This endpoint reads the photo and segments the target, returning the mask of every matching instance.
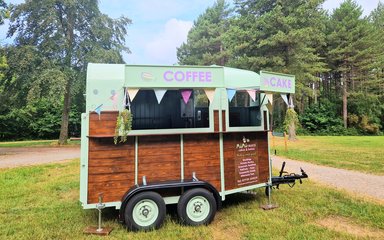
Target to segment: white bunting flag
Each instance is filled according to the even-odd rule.
[[[282,92],[281,96],[286,104],[287,104],[288,107],[289,105],[287,94],[283,94]]]
[[[214,99],[215,91],[215,89],[204,89],[206,95],[209,100],[210,103],[212,103]]]
[[[159,105],[161,101],[167,90],[165,89],[157,89],[155,90],[154,91],[154,92],[156,96],[158,103]]]
[[[133,89],[129,88],[131,89],[127,89],[128,95],[131,101],[133,101],[133,100],[138,92],[139,90],[140,89],[136,89],[132,88]]]
[[[273,107],[271,103],[269,101],[266,105],[267,108],[270,113],[272,113],[273,109]]]
[[[256,90],[247,90],[248,93],[254,102],[256,101]]]
[[[266,93],[266,96],[268,100],[272,105],[273,103],[273,94],[269,93]]]

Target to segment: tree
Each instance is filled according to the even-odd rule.
[[[357,82],[367,79],[368,73],[372,68],[372,64],[375,63],[371,56],[375,55],[373,47],[375,43],[372,37],[372,29],[367,20],[362,18],[362,8],[352,0],[346,0],[341,4],[339,8],[335,9],[330,18],[329,26],[328,45],[329,65],[332,70],[333,78],[340,82],[340,85],[342,89],[343,109],[343,117],[344,127],[347,128],[348,112],[348,99],[349,91],[355,91]]]
[[[231,53],[232,57],[229,61],[229,65],[254,71],[267,70],[292,74],[296,75],[296,92],[295,96],[296,107],[299,113],[303,111],[306,103],[305,100],[313,96],[313,90],[312,86],[319,83],[320,75],[328,70],[324,60],[321,56],[320,51],[321,47],[325,44],[325,35],[324,33],[326,16],[324,10],[321,9],[322,0],[307,0],[303,1],[289,0],[285,1],[273,0],[262,0],[258,1],[244,0],[236,0],[236,10],[238,14],[231,22],[231,27],[228,32],[226,40],[226,44]],[[284,114],[285,108],[274,108],[278,111]]]
[[[29,0],[12,8],[8,37],[15,36],[15,46],[34,46],[44,58],[47,61],[52,65],[56,72],[57,76],[63,76],[63,104],[59,144],[65,144],[68,137],[68,127],[69,115],[71,107],[71,97],[73,97],[73,89],[75,84],[79,82],[79,78],[85,70],[86,65],[89,60],[113,63],[122,63],[121,51],[129,52],[128,48],[124,46],[127,27],[131,22],[131,20],[123,16],[117,19],[112,19],[106,15],[101,13],[99,9],[97,0],[66,0],[62,1],[44,0]]]
[[[223,0],[217,0],[214,5],[206,10],[204,14],[200,15],[189,32],[188,35],[187,43],[183,43],[177,50],[177,56],[180,64],[191,65],[210,65],[215,64],[224,66],[228,60],[229,56],[223,41],[224,33],[229,29],[228,19],[231,12],[228,8],[228,4]]]

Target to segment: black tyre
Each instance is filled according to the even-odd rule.
[[[177,207],[177,211],[180,220],[182,224],[194,226],[201,225],[206,225],[210,223],[214,218],[217,208],[216,200],[211,192],[205,189],[201,188],[197,188],[186,191],[180,198]]]
[[[146,231],[160,228],[164,221],[166,212],[166,208],[165,203],[162,197],[158,193],[149,191],[145,192],[139,193],[133,196],[128,202],[125,209],[124,214],[125,223],[128,229],[133,231],[137,231],[141,230]]]

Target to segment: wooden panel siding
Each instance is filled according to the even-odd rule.
[[[140,185],[142,182],[142,177],[146,176],[147,183],[172,180],[177,180],[181,179],[181,175],[180,137],[179,135],[166,135],[164,136],[142,136],[138,138],[138,160],[139,158],[138,167],[138,181]]]
[[[222,124],[223,132],[226,132],[226,114],[225,110],[222,110],[222,122],[223,126]]]
[[[89,138],[88,181],[88,204],[97,203],[99,193],[104,193],[103,202],[109,202],[120,201],[125,192],[134,185],[134,137],[129,137],[127,142],[123,144],[119,144],[115,145],[113,142],[113,138]]]
[[[220,155],[219,134],[201,134],[199,135],[184,135],[184,179],[191,179],[194,171],[196,173],[196,177],[200,180],[208,181],[211,184],[219,191],[221,190],[220,177]]]
[[[104,135],[108,135],[113,136],[115,132],[116,122],[117,117],[118,115],[118,111],[102,111],[100,115],[100,120],[98,114],[94,112],[89,113],[90,118],[89,129],[89,135],[91,136]]]
[[[258,171],[259,169],[258,183],[264,183],[268,181],[269,175],[268,147],[267,132],[246,132],[242,133],[230,133],[224,134],[224,156],[225,178],[225,190],[231,190],[236,188],[236,179],[235,175],[236,171],[235,160],[235,156],[236,144],[241,143],[243,136],[247,137],[252,142],[256,142],[257,146],[258,164],[259,162]]]
[[[214,110],[214,131],[217,132],[219,131],[219,112],[218,110]]]

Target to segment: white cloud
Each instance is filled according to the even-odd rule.
[[[145,54],[147,59],[153,64],[173,64],[177,63],[176,48],[180,46],[184,42],[186,42],[188,32],[191,28],[194,22],[190,21],[184,21],[173,18],[167,21],[162,32],[161,32],[148,42],[145,47]]]

